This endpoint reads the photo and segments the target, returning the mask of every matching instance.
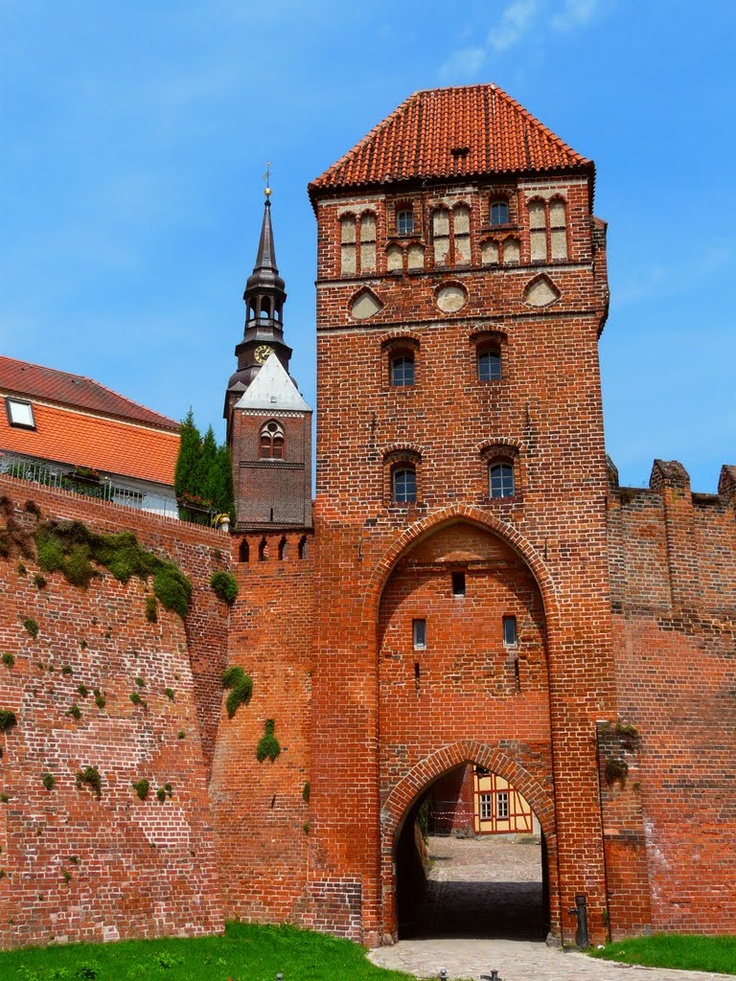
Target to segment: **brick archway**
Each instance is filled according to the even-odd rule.
[[[516,759],[495,746],[468,739],[444,746],[416,764],[392,790],[381,808],[381,867],[383,906],[383,934],[397,940],[396,887],[394,860],[394,850],[406,816],[421,793],[446,772],[464,764],[479,765],[507,779],[528,801],[539,821],[546,843],[550,898],[550,913],[552,932],[557,932],[559,921],[557,855],[554,800],[537,779]]]
[[[549,639],[557,621],[557,605],[555,584],[543,557],[516,528],[502,521],[493,514],[470,506],[458,504],[437,511],[415,522],[400,535],[386,551],[374,569],[368,583],[363,602],[363,623],[375,625],[383,591],[394,568],[401,557],[423,539],[435,533],[444,526],[464,521],[481,527],[499,537],[520,555],[529,568],[539,587],[543,599]]]

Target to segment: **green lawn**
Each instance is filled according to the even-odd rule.
[[[407,975],[377,968],[368,961],[363,948],[351,942],[288,927],[266,927],[233,923],[228,925],[225,936],[190,939],[172,938],[111,943],[62,945],[0,952],[0,978],[4,981],[127,981],[136,979],[176,981],[274,981],[278,972],[287,981],[406,981]]]
[[[649,937],[642,937],[613,943],[600,950],[590,950],[591,956],[606,959],[641,965],[694,970],[736,975],[736,936],[702,936],[675,934],[656,934]]]

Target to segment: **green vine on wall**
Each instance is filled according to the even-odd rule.
[[[248,704],[252,696],[253,683],[251,677],[245,674],[242,668],[238,666],[231,666],[222,675],[222,686],[230,690],[226,703],[228,718],[232,719],[240,704]]]
[[[281,747],[274,733],[275,727],[275,720],[270,719],[265,722],[265,729],[264,734],[259,741],[257,746],[256,755],[259,762],[263,762],[267,758],[274,762],[281,752]]]
[[[60,571],[72,585],[86,588],[94,577],[100,574],[96,566],[104,567],[119,581],[125,583],[134,576],[147,583],[152,577],[154,597],[166,608],[185,618],[187,614],[192,590],[191,582],[175,563],[163,559],[141,547],[133,533],[102,534],[94,532],[81,522],[54,520],[41,523],[36,530],[35,537],[39,565],[47,572]]]

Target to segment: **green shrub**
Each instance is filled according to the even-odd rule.
[[[55,783],[55,778],[53,774],[49,772],[42,774],[42,781],[43,785],[46,789],[50,791],[54,789]]]
[[[228,606],[232,606],[238,594],[238,586],[236,578],[232,573],[225,571],[218,571],[212,574],[210,581],[210,585],[217,597],[227,603]]]
[[[106,699],[103,692],[99,689],[94,689],[93,692],[96,705],[99,709],[105,708],[106,703]]]
[[[30,636],[34,639],[38,636],[39,630],[39,624],[34,618],[28,617],[23,620],[23,625],[26,630]]]
[[[173,689],[166,687],[163,692],[170,701],[175,701],[175,693]]]
[[[47,584],[46,578],[42,574],[38,573],[34,575],[34,583],[39,590],[45,588]]]
[[[129,696],[132,704],[146,708],[147,704],[142,697],[139,692],[135,691]]]
[[[78,789],[85,785],[90,787],[95,793],[97,797],[101,797],[101,775],[96,767],[88,765],[82,770],[77,772],[76,777],[76,784]]]
[[[157,799],[161,802],[165,801],[167,795],[165,790],[162,788],[158,788],[156,792]]]
[[[78,693],[81,697],[85,697],[89,694],[89,690],[85,684],[80,683],[77,688]]]
[[[148,621],[155,623],[158,619],[158,601],[154,595],[147,595],[145,602],[145,616]]]
[[[310,799],[310,795],[311,791],[310,786],[310,782],[306,782],[303,787],[302,794],[302,799],[308,803]]]
[[[12,710],[6,709],[0,709],[0,732],[6,732],[17,725],[17,719],[15,714]]]
[[[135,790],[137,795],[141,801],[145,800],[147,797],[149,792],[150,784],[148,780],[144,778],[132,783],[132,785]]]
[[[257,746],[256,755],[259,762],[263,762],[267,758],[274,762],[282,750],[274,733],[275,727],[275,720],[271,719],[266,721],[264,734],[259,741]]]
[[[252,696],[252,678],[246,675],[240,666],[231,666],[222,674],[222,681],[223,687],[230,689],[226,702],[227,717],[232,719],[240,704],[248,704]]]
[[[67,581],[76,586],[87,588],[91,580],[95,575],[95,571],[90,561],[88,548],[82,544],[74,547],[65,562],[63,571]]]
[[[191,584],[189,580],[177,567],[170,563],[164,563],[155,576],[153,584],[154,593],[165,609],[176,613],[183,619],[187,616],[191,596]]]
[[[72,717],[77,721],[81,718],[82,712],[78,705],[73,704],[67,712],[66,714]]]
[[[145,681],[142,677],[138,676],[135,679],[135,684],[140,688],[146,687],[145,686],[146,682]]]
[[[15,659],[12,653],[7,652],[2,654],[2,663],[7,667],[14,667]]]

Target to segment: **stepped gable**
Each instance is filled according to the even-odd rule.
[[[179,423],[147,408],[107,388],[90,378],[5,357],[0,355],[0,391],[28,399],[37,398],[79,409],[85,409],[92,412],[133,421],[141,424],[178,432]]]
[[[466,177],[492,173],[539,172],[581,169],[594,173],[594,164],[571,148],[500,88],[492,84],[418,91],[413,94],[336,163],[309,185],[311,199],[321,191],[420,179],[444,180],[458,176]]]

